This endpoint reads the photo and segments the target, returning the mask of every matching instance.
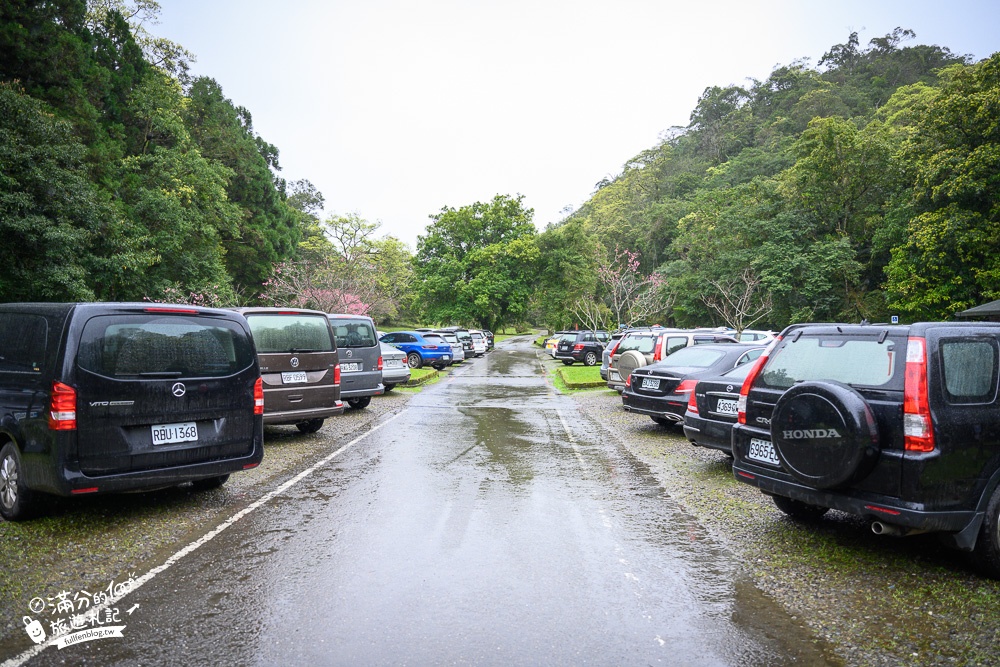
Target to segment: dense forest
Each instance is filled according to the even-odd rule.
[[[494,328],[523,323],[559,327],[650,323],[779,328],[793,321],[823,320],[941,319],[1000,294],[1000,53],[977,63],[940,46],[914,44],[916,35],[901,27],[862,46],[856,33],[829,49],[815,66],[804,60],[775,68],[766,80],[705,90],[684,128],[673,128],[660,143],[625,162],[618,176],[601,181],[583,207],[539,233],[520,195],[444,208],[432,217],[414,252],[358,214],[320,219],[326,200],[306,178],[288,183],[281,176],[278,149],[255,132],[250,111],[227,100],[218,81],[189,74],[193,56],[182,47],[149,33],[160,7],[152,0],[10,0],[0,10],[0,300],[154,300],[219,305],[279,304],[372,314],[384,322],[464,323]]]

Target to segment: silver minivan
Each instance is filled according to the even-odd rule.
[[[383,394],[385,390],[382,380],[383,359],[374,321],[369,316],[348,314],[328,314],[340,355],[341,381],[341,397],[351,409],[362,409],[368,406],[372,396]]]

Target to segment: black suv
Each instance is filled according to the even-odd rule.
[[[247,320],[239,313],[180,305],[104,303],[0,304],[0,515],[11,521],[26,518],[39,510],[45,493],[64,496],[157,488],[189,481],[201,489],[222,485],[231,473],[255,467],[262,460],[264,398],[259,366]]]
[[[610,335],[604,331],[582,330],[563,334],[556,345],[555,358],[567,365],[571,365],[576,362],[581,362],[586,366],[596,365],[600,360],[606,345],[610,339]]]
[[[738,422],[733,431],[734,474],[738,480],[757,486],[783,511],[797,518],[817,518],[831,508],[870,519],[875,533],[894,535],[931,531],[940,533],[950,545],[971,552],[988,575],[1000,577],[1000,336],[999,323],[920,323],[909,325],[810,324],[789,326],[745,379],[738,402]]]

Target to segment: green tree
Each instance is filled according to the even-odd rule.
[[[230,173],[225,186],[227,200],[242,210],[236,226],[220,229],[226,267],[238,290],[257,290],[269,276],[273,265],[292,257],[301,234],[298,218],[285,201],[284,183],[278,180],[272,171],[278,169],[277,149],[254,134],[250,112],[242,107],[235,107],[223,94],[221,87],[214,80],[202,77],[192,82],[184,115],[185,122],[202,155],[223,165]]]
[[[906,144],[905,157],[914,166],[913,215],[909,222],[906,244],[894,248],[887,272],[889,292],[894,305],[913,318],[942,318],[986,300],[1000,298],[1000,115],[1000,53],[973,66],[953,66],[944,73],[944,84],[930,101],[926,95],[915,98],[926,106]]]
[[[70,123],[55,118],[49,109],[12,84],[0,83],[0,205],[0,300],[88,300],[94,298],[91,275],[88,266],[93,241],[108,210],[103,206],[98,192],[88,180],[83,160],[85,148],[74,135]]]
[[[457,209],[447,207],[433,217],[425,235],[418,237],[415,272],[420,281],[419,298],[430,320],[441,322],[477,323],[495,331],[502,326],[520,321],[527,313],[539,255],[535,229],[532,223],[533,210],[523,208],[523,196],[497,195],[490,203],[479,202]]]

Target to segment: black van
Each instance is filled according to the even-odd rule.
[[[302,433],[314,433],[321,428],[326,418],[343,414],[345,407],[341,399],[341,374],[338,352],[330,322],[325,312],[311,310],[260,307],[237,309],[248,321],[254,340],[263,381],[265,403],[264,424],[294,424]]]
[[[223,485],[230,473],[258,466],[263,456],[263,391],[257,359],[246,320],[235,312],[180,305],[129,303],[30,303],[0,305],[0,515],[10,520],[25,519],[40,508],[39,493],[63,496],[158,488],[190,481],[200,490]]]

